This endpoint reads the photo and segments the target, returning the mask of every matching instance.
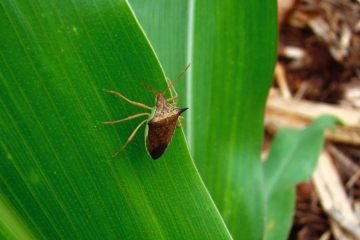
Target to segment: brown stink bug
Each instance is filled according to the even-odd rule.
[[[130,135],[125,143],[121,146],[120,150],[115,153],[113,157],[117,157],[126,147],[136,134],[137,132],[143,124],[148,123],[145,131],[146,145],[146,149],[153,160],[160,158],[165,151],[170,142],[179,118],[181,114],[189,108],[176,108],[177,94],[173,86],[175,82],[181,78],[190,66],[190,63],[179,76],[171,82],[170,80],[168,86],[164,91],[158,92],[148,87],[156,95],[155,106],[152,108],[142,103],[136,102],[129,99],[117,91],[109,90],[104,90],[107,92],[115,95],[123,99],[133,105],[147,110],[151,110],[151,113],[143,112],[145,113],[139,113],[119,120],[104,122],[102,123],[105,124],[110,125],[144,116],[148,116],[148,118],[139,123]],[[171,87],[176,96],[166,99],[164,95]]]

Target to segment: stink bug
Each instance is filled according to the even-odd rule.
[[[190,66],[190,63],[179,76],[171,82],[170,80],[168,86],[164,91],[158,92],[154,91],[152,88],[148,87],[156,96],[155,102],[155,106],[152,108],[142,103],[136,102],[129,99],[117,91],[109,90],[104,91],[119,97],[133,105],[147,110],[151,110],[151,113],[146,112],[133,115],[119,120],[103,122],[103,124],[111,125],[125,121],[135,119],[139,117],[148,116],[148,118],[139,123],[130,135],[127,140],[114,155],[115,158],[123,151],[133,138],[143,124],[147,123],[145,132],[146,144],[146,149],[153,160],[160,158],[165,151],[170,142],[179,118],[181,114],[189,108],[176,108],[177,94],[173,86],[175,82],[181,78]],[[171,88],[175,91],[175,96],[167,99],[163,95]],[[170,104],[171,101],[174,105]]]

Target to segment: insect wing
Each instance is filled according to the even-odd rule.
[[[153,160],[155,160],[159,158],[165,151],[167,147],[170,142],[175,129],[178,116],[172,116],[174,117],[164,119],[160,121],[155,122],[153,121],[149,121],[148,124],[148,132],[146,142],[146,146],[149,153]]]

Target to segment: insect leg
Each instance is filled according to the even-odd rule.
[[[173,84],[172,84],[170,79],[166,78],[167,81],[169,86],[170,86],[170,92],[173,93],[171,94],[175,96],[172,97],[167,99],[167,101],[172,101],[176,106],[177,102],[178,94]]]
[[[184,118],[183,116],[179,116],[178,119],[177,124],[176,122],[176,127],[181,127],[181,120],[185,119]]]
[[[167,79],[169,83],[168,86],[162,93],[165,94],[165,92],[169,89],[171,88],[169,87],[173,87],[174,83],[180,79],[181,79],[181,78],[185,73],[190,66],[192,64],[188,64],[184,70],[173,80],[172,81]]]
[[[133,138],[142,125],[147,122],[147,118],[146,120],[144,120],[136,127],[128,138],[126,142],[121,146],[120,150],[116,152],[113,156],[114,158],[118,156],[119,156],[119,155],[126,147]]]
[[[109,125],[115,124],[118,123],[125,121],[134,119],[142,116],[147,116],[151,114],[149,113],[140,113],[138,114],[132,115],[128,117],[122,119],[111,121],[102,122],[102,124]]]
[[[177,98],[179,97],[176,96],[166,99],[168,102],[171,102],[175,104],[177,103]]]
[[[116,91],[104,89],[104,91],[109,92],[107,93],[113,94],[123,99],[133,105],[139,107],[146,109],[150,109],[151,110],[152,108],[142,103],[136,102],[131,100],[124,96],[120,93]]]

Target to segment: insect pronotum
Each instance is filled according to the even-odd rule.
[[[133,105],[147,110],[151,110],[151,113],[147,112],[139,113],[119,120],[103,122],[103,124],[111,125],[141,117],[147,116],[148,118],[140,122],[130,135],[127,140],[114,155],[115,158],[124,150],[134,137],[143,124],[148,123],[145,132],[146,144],[146,148],[151,158],[155,160],[161,157],[170,142],[179,118],[181,114],[189,108],[176,108],[177,98],[177,94],[173,84],[181,78],[190,66],[190,63],[179,75],[178,77],[171,81],[168,80],[168,87],[164,90],[160,92],[154,91],[150,86],[145,86],[149,89],[156,95],[155,106],[152,108],[142,103],[136,102],[129,99],[117,91],[109,90],[104,91],[119,97]],[[171,88],[174,92],[175,96],[167,99],[163,95]]]

